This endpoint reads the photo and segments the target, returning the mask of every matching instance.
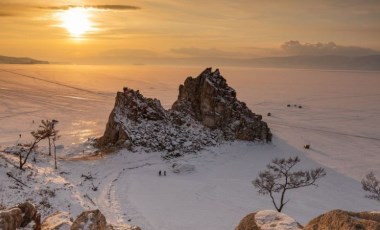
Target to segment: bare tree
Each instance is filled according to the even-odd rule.
[[[57,141],[60,137],[58,134],[58,130],[55,130],[55,128],[53,134],[52,138],[54,149],[54,155],[55,165],[55,169],[57,169],[57,164],[56,149],[56,139]]]
[[[301,171],[303,170],[295,171],[291,171],[296,164],[300,162],[300,160],[298,157],[292,158],[291,157],[287,159],[284,158],[280,159],[276,158],[272,160],[272,163],[267,165],[267,170],[259,173],[259,177],[255,179],[252,183],[258,190],[259,194],[264,195],[269,195],[272,201],[274,206],[278,212],[281,212],[283,208],[289,200],[285,200],[285,195],[288,190],[290,190],[310,186],[312,185],[317,186],[316,181],[326,175],[325,169],[320,167],[311,170]],[[275,194],[279,192],[280,196],[279,201],[276,202]]]
[[[32,135],[34,139],[32,143],[30,145],[27,150],[21,150],[19,154],[19,163],[20,169],[23,169],[23,167],[26,163],[29,156],[35,149],[36,148],[38,143],[43,140],[53,138],[55,134],[56,135],[57,131],[54,128],[54,124],[52,121],[46,120],[41,120],[41,124],[37,130],[31,132],[31,136]],[[49,152],[50,150],[50,140],[49,142]],[[25,157],[22,156],[25,155]]]
[[[49,156],[51,156],[51,144],[52,146],[51,140],[54,134],[53,135],[54,129],[54,123],[52,121],[46,120],[41,120],[41,123],[40,128],[42,128],[46,133],[46,137],[48,140],[49,153],[48,151]]]
[[[367,192],[368,194],[364,197],[371,199],[376,200],[380,202],[380,182],[375,176],[373,172],[371,172],[366,175],[366,176],[361,182],[363,190]]]

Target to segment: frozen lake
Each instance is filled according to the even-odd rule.
[[[102,135],[110,112],[113,107],[115,94],[125,86],[140,90],[147,97],[157,97],[167,109],[176,100],[179,85],[190,75],[195,77],[204,69],[199,67],[96,66],[46,65],[25,66],[20,65],[0,65],[0,143],[2,147],[30,139],[30,131],[36,128],[40,119],[59,119],[58,128],[62,136],[57,144],[65,146],[60,152],[58,171],[52,169],[52,161],[46,156],[40,156],[26,174],[15,168],[0,167],[2,173],[0,189],[7,198],[6,202],[11,205],[28,198],[38,203],[42,189],[55,189],[57,196],[50,199],[53,209],[43,210],[44,216],[58,209],[69,211],[73,217],[88,209],[100,209],[111,223],[122,224],[136,224],[147,230],[208,229],[233,229],[244,215],[257,210],[273,208],[269,198],[257,194],[251,182],[274,157],[300,156],[302,160],[302,167],[310,168],[322,165],[327,169],[327,177],[321,180],[319,188],[306,188],[289,192],[290,201],[284,212],[304,224],[321,213],[334,209],[357,211],[378,209],[378,204],[365,198],[359,181],[371,170],[380,175],[380,72],[361,72],[236,68],[222,68],[221,72],[231,86],[237,90],[238,99],[246,102],[253,112],[262,114],[274,134],[273,142],[269,145],[257,143],[236,142],[214,147],[170,161],[163,161],[159,153],[134,153],[123,151],[94,160],[83,160],[61,159],[73,153],[81,153],[86,148],[82,143],[89,137]],[[8,170],[25,179],[31,170],[35,171],[31,189],[12,190],[13,182],[5,176]],[[171,172],[171,164],[176,161],[193,165],[196,171],[188,174],[176,174]],[[82,174],[95,175],[94,181],[83,181]],[[156,173],[160,170],[168,170],[168,176],[159,178]],[[304,144],[311,144],[311,150],[302,149]],[[13,155],[1,154],[9,160]],[[92,190],[95,183],[99,190]],[[266,116],[269,111],[273,116]]]
[[[220,69],[222,74],[230,85],[237,90],[238,99],[246,102],[253,112],[262,114],[276,136],[285,140],[290,144],[301,149],[304,144],[311,144],[312,150],[304,152],[308,157],[327,166],[356,179],[360,179],[370,169],[380,174],[380,101],[380,72],[372,72],[272,69],[242,68],[227,68]],[[28,141],[29,133],[41,119],[56,119],[60,121],[58,126],[62,136],[61,143],[65,145],[63,153],[79,149],[78,145],[89,137],[102,135],[109,114],[113,106],[115,93],[125,86],[140,90],[146,97],[154,97],[159,98],[165,108],[169,108],[178,95],[178,86],[189,76],[196,76],[205,68],[199,67],[122,66],[34,65],[0,65],[0,146],[15,144],[18,140],[18,135],[22,133],[22,141]],[[269,112],[273,113],[271,117],[264,116]],[[301,109],[294,107],[295,104],[304,107]]]

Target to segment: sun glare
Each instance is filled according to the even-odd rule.
[[[68,32],[69,32],[71,36],[78,38],[82,37],[84,34],[92,30],[93,30],[93,26],[90,20],[90,13],[88,9],[84,8],[78,8],[71,8],[65,11],[60,14],[60,17],[62,21],[62,27],[66,28]]]

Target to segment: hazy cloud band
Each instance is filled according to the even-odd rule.
[[[137,6],[127,5],[66,5],[62,6],[42,6],[36,7],[40,9],[57,10],[66,10],[72,8],[80,7],[97,9],[102,10],[140,10],[141,8]]]

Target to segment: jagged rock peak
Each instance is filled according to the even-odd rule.
[[[146,98],[136,90],[124,87],[122,92],[118,92],[116,98],[114,107],[109,117],[105,132],[103,136],[97,140],[97,145],[102,148],[115,147],[127,148],[131,150],[138,150],[139,148],[149,152],[154,151],[162,151],[167,152],[174,156],[178,156],[183,153],[199,151],[202,147],[214,145],[221,140],[221,133],[217,131],[213,131],[202,125],[201,123],[186,115],[175,111],[166,111],[161,105],[160,101],[156,99]]]
[[[115,145],[128,147],[131,147],[134,129],[139,125],[132,125],[142,123],[145,121],[151,121],[166,120],[167,117],[165,109],[161,105],[160,101],[156,99],[146,98],[137,90],[134,90],[124,86],[123,92],[117,92],[114,107],[109,117],[109,118],[104,135],[98,139],[97,144],[98,146]]]
[[[120,110],[118,114],[126,117],[131,120],[136,121],[141,121],[141,119],[154,120],[162,120],[166,118],[166,111],[161,105],[160,101],[158,99],[146,98],[138,91],[140,90],[134,90],[127,87],[123,87],[123,92],[118,92],[115,103],[115,108],[121,109],[120,108],[124,108]]]
[[[215,145],[225,140],[262,140],[271,141],[271,133],[266,123],[261,120],[261,116],[252,113],[245,103],[237,100],[235,90],[227,85],[226,81],[217,69],[213,73],[211,68],[207,68],[196,78],[188,77],[184,84],[180,86],[178,100],[173,104],[172,109],[168,111],[163,108],[159,100],[144,97],[139,91],[124,87],[122,92],[117,93],[115,104],[108,121],[104,135],[97,140],[98,147],[125,147],[132,150],[140,147],[147,151],[164,151],[178,155],[188,152],[195,152],[206,146]]]
[[[261,120],[263,116],[254,113],[248,108],[244,102],[239,101],[236,97],[236,91],[228,85],[226,80],[217,68],[213,73],[211,68],[207,68],[196,78],[189,77],[185,80],[184,84],[179,86],[179,95],[177,101],[172,105],[172,110],[184,113],[190,115],[207,127],[214,129],[222,129],[226,139],[257,140],[262,140],[271,141],[271,133],[266,123]]]

